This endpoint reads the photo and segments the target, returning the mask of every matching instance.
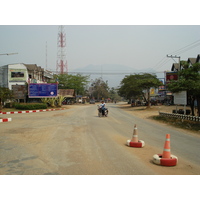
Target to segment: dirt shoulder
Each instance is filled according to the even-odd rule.
[[[117,105],[122,109],[126,111],[135,111],[133,112],[138,114],[136,115],[143,118],[147,118],[153,116],[159,115],[159,111],[160,112],[172,113],[173,110],[176,110],[176,106],[167,106],[163,105],[157,106],[152,106],[149,108],[145,107],[147,106],[131,107],[131,105],[126,103],[122,103]],[[183,109],[184,111],[184,106],[177,106],[178,111],[179,109]],[[191,109],[188,107],[186,107],[186,109]]]

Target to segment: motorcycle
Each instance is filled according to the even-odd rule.
[[[100,107],[98,104],[98,116],[101,117],[105,117],[103,116],[107,117],[108,115],[108,110],[106,107],[104,110],[101,108]]]

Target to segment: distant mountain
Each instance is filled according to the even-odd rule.
[[[120,83],[123,78],[127,75],[133,74],[136,73],[152,71],[153,70],[147,69],[145,71],[145,69],[141,71],[142,70],[135,69],[128,66],[122,65],[112,64],[94,65],[90,64],[82,68],[78,68],[72,71],[75,72],[80,73],[84,75],[90,75],[90,80],[94,80],[97,78],[102,78],[103,80],[108,82],[109,87],[116,87],[120,86]],[[70,74],[70,71],[69,72]]]

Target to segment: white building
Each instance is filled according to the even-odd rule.
[[[6,87],[10,89],[12,89],[12,85],[25,85],[25,84],[28,80],[28,72],[26,66],[23,64],[12,64],[8,65],[5,66],[1,67],[0,68],[0,86],[2,87]]]
[[[53,78],[53,73],[48,71],[45,71],[43,68],[39,67],[35,64],[25,64],[22,63],[18,64],[11,64],[0,67],[0,86],[2,87],[6,87],[10,89],[12,89],[12,85],[26,85],[26,83],[47,83],[48,81],[49,80]]]

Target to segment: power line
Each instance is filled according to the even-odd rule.
[[[168,63],[169,61],[170,60],[165,58],[167,57],[163,57],[153,68],[155,70],[157,70],[163,66],[163,65]]]
[[[181,48],[175,51],[174,51],[171,53],[169,54],[181,54],[198,46],[200,46],[200,40],[198,40]],[[168,63],[169,61],[170,60],[165,58],[167,57],[163,57],[153,68],[154,69],[158,69],[162,67],[163,65]]]
[[[179,54],[181,54],[194,48],[200,46],[200,42],[199,44],[193,45],[192,47],[188,47],[188,48],[184,50],[179,52]]]
[[[180,54],[185,52],[200,45],[200,40],[198,40],[188,45],[186,45],[186,46],[179,49],[169,54]]]

